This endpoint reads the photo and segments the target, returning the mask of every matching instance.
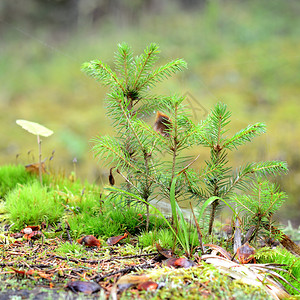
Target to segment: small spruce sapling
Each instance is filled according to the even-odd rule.
[[[190,198],[187,187],[186,181],[184,176],[177,176],[181,174],[189,173],[191,165],[199,158],[199,154],[196,158],[189,156],[185,156],[184,150],[189,149],[194,146],[196,146],[196,140],[194,136],[201,126],[202,125],[195,125],[191,120],[188,113],[183,104],[185,98],[180,96],[174,95],[175,96],[165,98],[161,100],[161,106],[166,114],[158,114],[159,117],[165,126],[157,128],[157,120],[154,126],[156,131],[150,128],[144,132],[154,140],[153,149],[157,163],[154,165],[155,173],[155,185],[157,189],[156,198],[157,200],[166,199],[170,199],[170,192],[172,183],[176,176],[176,182],[175,195],[176,202]],[[145,130],[148,125],[144,125]],[[173,211],[173,213],[173,219],[175,216]]]
[[[154,66],[158,59],[159,47],[153,43],[148,46],[141,55],[134,57],[131,49],[126,43],[118,44],[118,50],[115,54],[115,70],[113,70],[107,65],[100,60],[96,60],[83,64],[82,69],[85,73],[99,81],[104,85],[111,87],[106,100],[108,116],[112,121],[116,132],[116,137],[106,136],[99,136],[93,139],[93,151],[98,158],[116,168],[117,172],[122,176],[126,183],[124,188],[137,194],[148,203],[154,188],[153,186],[155,174],[154,173],[153,150],[155,147],[155,136],[146,133],[150,130],[154,131],[151,127],[141,120],[142,117],[153,112],[161,107],[163,97],[153,95],[149,92],[152,87],[186,67],[185,61],[181,59],[177,59],[159,67]],[[147,220],[146,224],[147,230],[149,223],[149,207],[147,204]]]
[[[260,177],[253,179],[249,186],[249,190],[243,194],[235,194],[231,196],[231,202],[237,205],[238,215],[243,218],[244,232],[248,232],[252,234],[247,239],[249,242],[258,236],[266,235],[270,235],[270,231],[265,228],[271,228],[273,220],[272,219],[273,214],[277,211],[286,200],[287,196],[284,192],[280,191],[278,186]]]
[[[171,97],[154,96],[149,93],[149,88],[187,66],[183,60],[175,60],[161,67],[153,68],[154,64],[157,60],[158,46],[153,44],[146,48],[143,54],[134,58],[131,49],[124,43],[118,46],[118,51],[115,56],[116,72],[100,61],[93,61],[83,65],[83,69],[86,73],[110,88],[106,101],[109,116],[112,120],[116,133],[116,137],[106,136],[97,137],[92,140],[94,144],[93,149],[96,156],[111,166],[110,177],[114,167],[125,181],[124,191],[134,199],[141,199],[144,204],[153,199],[170,199],[171,183],[176,182],[172,197],[177,201],[194,198],[200,203],[211,202],[211,208],[208,225],[208,234],[212,233],[213,224],[221,202],[227,203],[231,195],[237,191],[244,191],[249,188],[253,175],[274,175],[287,172],[286,163],[280,161],[252,162],[240,167],[234,172],[227,158],[229,152],[248,142],[265,132],[266,125],[262,123],[251,124],[230,137],[226,135],[231,114],[225,104],[218,103],[206,120],[195,126],[185,111],[183,104],[184,98],[175,95]],[[198,173],[191,169],[191,165],[198,159],[199,155],[193,158],[184,156],[184,150],[196,145],[205,147],[210,149],[210,159],[205,162],[205,167]],[[151,112],[157,110],[157,117],[154,127],[143,121],[142,117]],[[149,207],[147,203],[147,229],[149,222]],[[176,209],[173,213],[173,218],[177,218]]]
[[[243,217],[243,221],[244,231],[247,232],[245,236],[245,240],[249,240],[256,239],[263,236],[270,240],[270,239],[279,240],[283,247],[295,255],[300,256],[300,247],[279,229],[274,226],[273,216],[279,209],[286,199],[287,195],[279,189],[277,185],[269,182],[261,177],[258,177],[253,179],[249,186],[249,190],[244,194],[235,194],[231,196],[231,202],[237,205],[239,215]]]
[[[208,234],[212,234],[213,225],[217,211],[220,207],[221,201],[220,199],[228,201],[231,195],[237,191],[246,192],[251,186],[251,180],[255,174],[262,176],[282,174],[288,171],[286,162],[278,161],[251,162],[239,167],[234,171],[232,166],[229,164],[228,155],[229,152],[238,149],[238,147],[252,141],[256,137],[266,132],[266,126],[262,123],[257,123],[250,125],[236,133],[231,137],[227,136],[228,126],[230,122],[231,113],[227,110],[227,106],[222,103],[218,103],[200,127],[194,136],[198,144],[210,149],[210,159],[204,162],[206,166],[198,174],[191,172],[186,173],[190,192],[202,203],[208,199],[215,197],[211,205],[208,228]]]

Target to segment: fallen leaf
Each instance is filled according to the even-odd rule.
[[[169,132],[172,127],[172,124],[170,118],[166,115],[160,112],[157,112],[156,118],[154,126],[154,130],[159,133],[163,136],[165,137],[169,137],[170,135],[170,133]]]
[[[171,258],[173,257],[173,253],[172,250],[165,249],[161,247],[157,242],[156,244],[156,248],[159,254],[160,254],[166,258]]]
[[[285,299],[290,297],[287,291],[283,288],[282,284],[274,280],[274,279],[283,277],[273,271],[274,267],[277,269],[278,264],[240,264],[223,257],[218,256],[210,254],[200,257],[206,262],[213,265],[218,268],[221,273],[224,273],[235,279],[236,279],[245,284],[263,287],[263,289],[275,299]],[[286,281],[289,285],[295,289],[296,288]]]
[[[166,260],[165,259],[164,264],[169,267],[180,268],[187,268],[195,266],[197,264],[193,261],[185,258],[170,258]]]
[[[135,286],[144,282],[149,281],[149,277],[145,275],[125,275],[120,278],[115,285],[115,289],[118,288],[118,291],[123,291],[133,286]]]
[[[211,244],[205,244],[202,246],[210,248],[213,252],[218,253],[220,253],[221,256],[226,258],[230,260],[232,259],[232,255],[223,248],[217,245]]]
[[[15,273],[25,276],[33,275],[35,271],[33,270],[27,270],[29,271],[25,270],[18,270],[12,267],[11,268]]]
[[[27,227],[23,229],[20,231],[20,233],[25,234],[30,234],[33,230],[31,228],[27,228]]]
[[[11,233],[10,236],[16,239],[21,238],[22,238],[24,234],[22,233],[18,233],[20,232],[16,233]]]
[[[140,283],[137,287],[137,289],[141,291],[142,290],[147,290],[145,291],[152,290],[156,290],[158,286],[159,285],[155,282],[151,281],[145,281],[147,282]]]
[[[124,233],[126,234],[122,235],[111,237],[107,240],[107,244],[110,246],[117,244],[119,241],[127,237],[128,235],[128,233]]]
[[[115,180],[113,176],[112,171],[115,167],[111,167],[113,168],[110,168],[109,178],[109,182],[111,186],[114,186],[115,182]]]
[[[237,259],[238,259],[240,263],[244,264],[248,263],[253,260],[255,262],[256,262],[255,258],[253,256],[255,253],[255,249],[247,242],[237,249]]]
[[[31,232],[31,233],[27,235],[27,239],[30,240],[35,240],[40,239],[43,235],[44,234],[40,231],[35,231]],[[25,238],[26,233],[24,236]]]
[[[40,230],[40,226],[38,225],[33,225],[29,226],[25,226],[27,227],[23,229],[19,232],[24,233],[28,233],[24,231],[27,231],[25,230],[31,229],[33,231],[39,231]]]
[[[39,163],[32,163],[34,164],[29,164],[25,166],[25,168],[28,173],[38,175],[39,173]],[[41,164],[41,171],[43,174],[46,173],[46,169],[45,164],[43,161]]]
[[[82,292],[86,294],[90,294],[98,292],[101,288],[100,285],[94,282],[90,281],[91,282],[81,281],[72,281],[68,283],[66,287],[69,289],[73,292]]]
[[[100,241],[93,236],[94,235],[89,235],[85,236],[77,240],[78,243],[84,245],[88,247],[100,247]]]

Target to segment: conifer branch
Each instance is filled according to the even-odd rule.
[[[124,107],[122,106],[120,106],[122,110],[122,112],[125,118],[129,128],[130,128],[132,134],[133,134],[137,141],[139,145],[142,152],[144,152],[145,149],[144,148],[142,143],[137,134],[136,130],[134,130],[134,129],[129,118],[129,117],[124,109]]]
[[[235,177],[235,178],[231,179],[229,183],[225,189],[224,196],[226,196],[232,192],[234,188],[237,188],[246,189],[247,186],[244,181],[247,177],[249,178],[253,175],[255,174],[265,176],[269,175],[273,175],[274,176],[278,174],[283,173],[285,174],[288,170],[287,165],[285,162],[279,161],[265,161],[267,162],[251,163],[248,164],[244,167],[240,168]]]
[[[127,177],[118,170],[117,169],[117,173],[129,184],[141,195],[142,193]]]
[[[128,166],[138,171],[136,167],[124,156],[122,149],[117,141],[113,138],[109,136],[101,136],[103,137],[99,137],[93,138],[91,141],[95,144],[92,148],[95,154],[99,159],[103,159],[103,157],[105,162],[108,158],[112,159],[112,162],[116,161],[119,166],[121,161],[125,166]]]
[[[237,133],[231,138],[226,141],[223,145],[223,148],[227,148],[229,149],[236,148],[241,145],[245,144],[246,142],[250,142],[253,138],[266,132],[266,125],[262,123],[257,123],[253,125],[250,125],[245,129],[242,130]]]
[[[133,84],[133,89],[137,89],[137,84],[138,86],[141,77],[144,71],[149,69],[149,67],[153,65],[157,58],[154,54],[157,53],[159,53],[159,48],[155,43],[151,43],[150,46],[145,49],[145,54],[140,56],[136,58],[136,73],[135,80]],[[138,88],[140,89],[143,87],[141,86]]]
[[[214,145],[217,146],[221,146],[222,137],[225,133],[226,132],[225,128],[230,122],[229,117],[230,119],[231,114],[227,109],[226,105],[222,103],[217,103],[217,104],[208,117],[207,125],[208,124],[207,132],[211,138]]]
[[[203,145],[203,146],[212,148],[213,146],[214,145],[212,140],[210,139],[209,138],[209,131],[207,122],[204,123],[200,124],[198,124],[195,128],[195,134],[194,134],[196,141],[197,144]]]
[[[129,74],[132,68],[132,59],[133,61],[132,53],[131,49],[127,43],[122,43],[118,45],[118,51],[115,56],[115,60],[117,68],[117,69],[123,77],[125,81],[125,85],[126,87],[128,86]]]
[[[257,178],[252,180],[250,184],[248,185],[249,189],[246,194],[242,195],[237,194],[230,198],[231,201],[237,205],[239,209],[239,213],[243,215],[247,222],[245,223],[247,228],[255,226],[255,230],[252,234],[252,238],[256,235],[258,231],[264,229],[264,224],[270,224],[271,220],[271,216],[278,210],[286,198],[286,194],[279,191],[278,187],[274,184],[260,178]]]
[[[126,91],[124,87],[120,81],[118,80],[117,75],[113,72],[109,66],[103,63],[99,60],[93,60],[93,61],[86,63],[82,64],[82,69],[85,73],[99,81],[104,85],[108,85],[112,87],[116,84],[119,89],[121,89],[125,95]]]
[[[253,163],[252,166],[252,173],[256,173],[264,176],[269,175],[273,175],[273,176],[277,175],[281,173],[286,174],[288,171],[287,163],[283,161],[267,161],[265,162]]]
[[[146,87],[147,86],[151,87],[155,85],[155,83],[161,82],[162,80],[172,76],[172,74],[173,74],[179,71],[182,71],[182,69],[187,67],[187,65],[185,61],[181,59],[178,59],[158,68],[152,72],[149,73],[145,78],[141,79],[139,84],[136,85],[136,88],[140,90]]]

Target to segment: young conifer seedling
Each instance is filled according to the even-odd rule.
[[[244,232],[249,232],[247,239],[249,242],[256,237],[270,234],[270,230],[273,221],[272,217],[285,201],[287,197],[285,193],[281,191],[277,185],[266,180],[260,177],[254,178],[249,186],[249,190],[242,194],[235,194],[231,196],[231,203],[237,204],[239,216],[243,218]]]
[[[111,167],[115,167],[116,170],[124,180],[126,190],[136,193],[147,202],[153,191],[154,176],[153,147],[155,147],[155,138],[146,132],[153,129],[140,119],[163,106],[163,97],[154,95],[150,93],[151,88],[185,68],[186,68],[185,60],[179,59],[174,60],[162,66],[156,67],[155,64],[158,59],[159,47],[153,43],[148,46],[140,56],[134,56],[132,50],[126,43],[118,44],[118,50],[115,54],[115,68],[114,70],[100,60],[95,60],[83,64],[82,70],[105,86],[109,86],[110,90],[106,100],[108,117],[111,119],[116,132],[115,137],[107,136],[98,136],[91,141],[94,143],[93,150],[99,160],[106,161]],[[146,226],[148,229],[149,221],[149,208],[147,205],[147,219]]]
[[[124,43],[118,46],[118,50],[115,56],[115,70],[98,60],[83,64],[83,69],[86,73],[110,88],[106,101],[109,116],[112,120],[116,133],[114,137],[108,136],[99,136],[93,139],[93,149],[96,156],[110,166],[109,180],[111,185],[115,183],[113,172],[117,173],[123,178],[125,183],[122,190],[115,188],[113,192],[132,197],[129,202],[135,199],[147,204],[147,230],[149,222],[149,202],[153,200],[170,199],[172,204],[172,215],[176,232],[180,232],[180,225],[184,224],[184,219],[177,202],[181,200],[190,201],[192,198],[202,206],[200,213],[201,217],[205,208],[210,205],[210,213],[208,223],[208,234],[212,234],[213,225],[218,211],[221,207],[222,202],[229,204],[230,197],[237,192],[243,193],[249,189],[254,176],[276,175],[287,172],[287,166],[285,162],[278,161],[250,162],[234,170],[228,159],[228,153],[238,148],[265,132],[266,128],[265,124],[261,123],[250,125],[229,137],[227,133],[231,115],[225,104],[217,103],[208,117],[199,124],[194,124],[183,106],[184,98],[176,95],[172,96],[153,96],[148,89],[186,67],[185,62],[180,59],[172,61],[161,67],[154,67],[159,52],[157,44],[151,44],[141,55],[134,57],[130,47]],[[199,171],[193,171],[192,165],[200,156],[203,149],[199,149],[199,154],[193,157],[185,157],[184,150],[199,146],[209,149],[210,157]],[[178,235],[187,253],[191,253],[188,243],[187,230]],[[150,125],[143,120],[144,116],[153,112],[156,111],[156,120]],[[180,216],[180,223],[176,221]]]
[[[199,202],[203,202],[211,198],[211,208],[208,227],[208,233],[212,234],[213,225],[216,215],[222,201],[228,202],[233,193],[239,191],[243,193],[251,188],[252,179],[256,175],[262,176],[283,174],[288,171],[286,162],[279,161],[249,162],[244,165],[239,167],[234,171],[228,159],[228,153],[251,141],[256,137],[266,132],[266,126],[263,122],[250,125],[236,133],[231,138],[227,134],[231,114],[228,110],[226,105],[222,103],[218,103],[211,112],[200,128],[194,136],[199,145],[203,146],[209,149],[210,153],[210,158],[205,163],[205,167],[197,174],[192,172],[186,173],[191,193],[198,198]]]

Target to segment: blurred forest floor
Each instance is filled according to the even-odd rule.
[[[89,140],[97,135],[112,134],[112,127],[105,113],[104,100],[107,90],[83,74],[80,69],[82,63],[97,58],[111,65],[117,44],[124,41],[131,45],[137,55],[151,42],[157,42],[161,48],[161,64],[176,58],[183,58],[187,61],[189,69],[154,89],[153,93],[170,95],[176,93],[187,96],[186,105],[190,108],[195,121],[202,120],[217,101],[226,102],[232,112],[232,126],[234,132],[258,121],[267,123],[268,132],[232,156],[235,165],[249,161],[282,159],[288,162],[290,173],[284,177],[276,179],[289,196],[288,202],[284,205],[280,216],[285,224],[289,218],[296,226],[300,225],[299,209],[300,205],[300,127],[299,108],[300,86],[300,2],[296,0],[209,1],[188,8],[171,1],[147,9],[128,4],[127,9],[101,14],[101,7],[96,7],[97,1],[79,1],[76,17],[72,17],[73,9],[59,7],[64,1],[54,1],[52,7],[49,1],[38,1],[30,0],[26,9],[16,0],[5,6],[5,0],[0,6],[0,83],[0,127],[0,164],[17,163],[27,164],[38,160],[35,138],[15,124],[16,119],[24,119],[40,123],[54,131],[54,135],[43,139],[43,157],[49,159],[55,149],[54,159],[47,166],[54,172],[65,172],[67,177],[74,169],[73,158],[77,159],[76,170],[78,177],[106,185],[108,171],[96,162],[90,150]],[[193,149],[191,154],[196,155],[201,152],[200,166],[208,155],[206,149]],[[95,3],[92,8],[83,3]],[[136,6],[144,1],[134,1]],[[148,122],[154,122],[154,115]]]

